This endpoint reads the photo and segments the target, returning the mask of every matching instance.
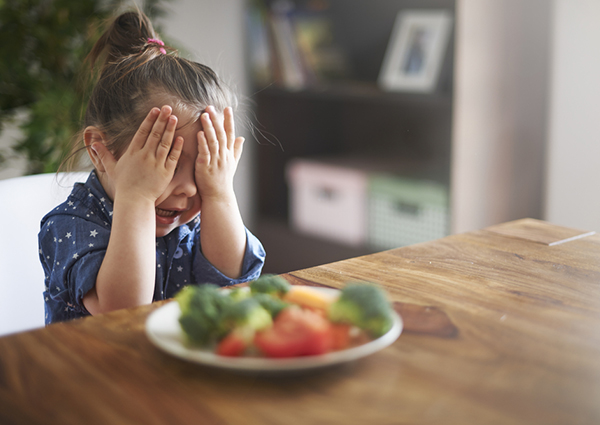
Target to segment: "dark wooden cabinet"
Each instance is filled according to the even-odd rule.
[[[273,84],[254,87],[252,99],[256,119],[257,157],[258,222],[255,232],[267,249],[266,272],[281,273],[374,251],[369,246],[351,247],[295,233],[289,226],[289,183],[286,178],[286,166],[292,158],[328,158],[333,161],[343,158],[374,169],[380,169],[403,176],[433,180],[449,187],[452,123],[452,99],[453,35],[446,51],[437,87],[432,93],[389,92],[379,88],[377,80],[397,13],[406,9],[445,9],[454,14],[455,1],[445,0],[331,0],[326,2],[335,38],[349,65],[348,73],[345,78],[314,83],[298,90],[292,90]],[[302,9],[307,2],[295,1],[297,8]]]

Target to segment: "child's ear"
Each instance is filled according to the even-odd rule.
[[[89,156],[94,166],[97,170],[101,172],[105,172],[104,166],[97,153],[90,147],[95,143],[100,143],[104,145],[106,140],[104,133],[100,131],[97,127],[93,126],[88,126],[84,131],[84,142]]]

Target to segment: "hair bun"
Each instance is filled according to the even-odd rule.
[[[113,62],[121,58],[140,53],[148,43],[148,39],[158,39],[150,20],[140,11],[131,11],[119,15],[99,39],[94,46],[88,57],[92,68],[102,53],[106,51],[106,57],[103,63]]]
[[[142,47],[146,44],[148,39],[158,39],[155,33],[151,23],[147,17],[141,13],[131,12],[126,12],[116,18],[112,27],[112,31],[108,41],[109,46],[111,47],[122,56],[127,56],[132,54],[139,53]]]

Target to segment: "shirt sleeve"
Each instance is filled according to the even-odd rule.
[[[246,228],[246,247],[242,267],[242,273],[237,279],[233,279],[224,275],[206,259],[202,253],[200,242],[199,233],[197,234],[195,247],[193,253],[193,266],[194,282],[199,283],[211,283],[222,286],[226,286],[249,281],[257,279],[260,275],[265,261],[266,256],[265,251],[260,241]]]
[[[46,290],[47,296],[66,305],[76,313],[87,313],[82,301],[84,296],[95,285],[97,274],[104,258],[110,234],[110,229],[93,221],[89,221],[79,217],[66,216],[55,216],[42,225],[39,239],[40,247],[40,255],[46,276]]]

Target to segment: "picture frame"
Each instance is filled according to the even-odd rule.
[[[379,86],[384,90],[395,91],[432,92],[436,88],[442,64],[447,48],[453,21],[452,13],[447,10],[406,10],[398,13],[386,51],[378,81]]]

